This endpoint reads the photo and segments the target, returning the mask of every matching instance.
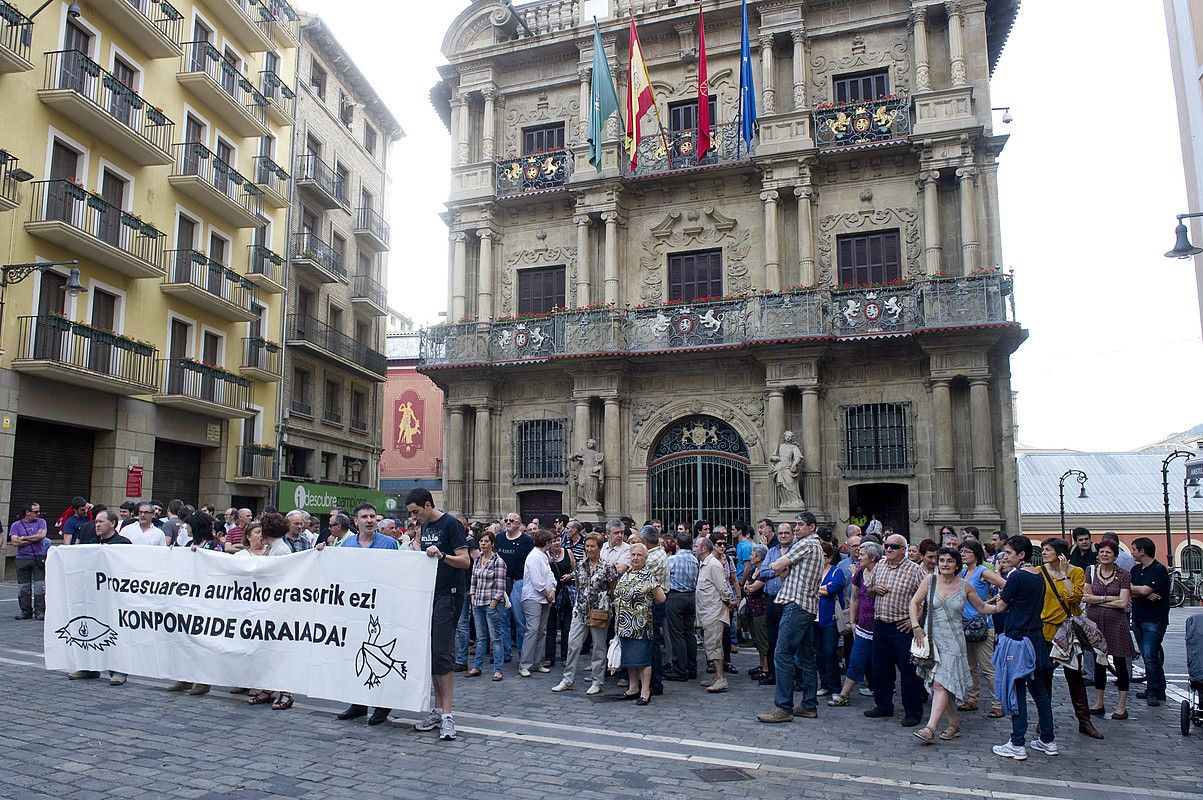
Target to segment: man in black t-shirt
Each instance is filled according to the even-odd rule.
[[[1146,670],[1146,691],[1143,696],[1151,707],[1166,701],[1166,684],[1162,643],[1169,621],[1171,580],[1167,568],[1155,559],[1156,545],[1150,538],[1142,537],[1133,541],[1132,546],[1137,563],[1131,571],[1132,627]]]
[[[421,525],[420,546],[428,556],[439,560],[433,596],[431,631],[431,669],[434,682],[435,701],[432,710],[414,725],[415,730],[426,731],[440,728],[440,740],[453,740],[457,736],[451,711],[454,687],[454,644],[457,623],[469,585],[470,565],[466,532],[463,525],[454,517],[436,508],[429,490],[419,488],[411,491],[406,499],[406,509],[415,515]]]
[[[533,539],[525,530],[520,516],[516,513],[512,512],[506,515],[504,522],[504,535],[496,537],[495,550],[506,566],[507,581],[510,600],[510,615],[513,628],[513,638],[507,631],[503,638],[505,652],[503,661],[510,662],[515,647],[520,653],[524,642],[525,630],[525,619],[521,609],[521,598],[526,558],[534,548]]]
[[[80,531],[88,535],[77,537],[73,543],[84,544],[132,544],[129,539],[117,533],[116,527],[117,515],[103,506],[99,505],[94,507],[94,516],[92,521],[87,524],[91,531]],[[68,674],[69,679],[73,680],[90,679],[97,679],[100,675],[99,671],[85,670],[78,670]],[[126,674],[110,670],[110,684],[115,686],[122,685],[126,682]]]
[[[1086,571],[1097,563],[1097,551],[1093,545],[1090,530],[1084,527],[1075,527],[1072,532],[1074,545],[1070,552],[1069,560],[1071,564]]]

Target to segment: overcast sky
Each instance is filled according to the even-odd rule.
[[[1165,25],[1159,4],[1150,3],[1138,14],[1104,15],[1093,0],[1024,3],[994,79],[992,106],[1012,106],[1011,139],[999,162],[1005,267],[1015,270],[1018,318],[1031,335],[1013,358],[1013,385],[1018,394],[1019,440],[1028,446],[1093,450],[1127,450],[1203,422],[1200,398],[1203,351],[1193,275],[1189,263],[1167,260],[1161,254],[1171,246],[1175,214],[1187,210]],[[447,231],[438,215],[448,194],[450,141],[427,96],[443,60],[440,48],[446,28],[467,2],[397,3],[380,0],[298,0],[305,9],[322,15],[397,117],[408,136],[394,147],[389,292],[392,304],[422,324],[435,323],[446,305]]]

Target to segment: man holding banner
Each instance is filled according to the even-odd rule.
[[[431,671],[434,683],[435,703],[430,712],[413,726],[417,731],[429,731],[439,726],[441,740],[455,740],[456,732],[451,711],[454,687],[454,641],[457,624],[469,583],[470,567],[466,530],[456,518],[437,509],[429,490],[417,488],[410,491],[406,499],[406,510],[415,515],[421,526],[420,541],[426,555],[439,560],[434,589],[431,624]]]

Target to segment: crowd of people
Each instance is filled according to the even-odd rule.
[[[597,526],[558,514],[547,527],[513,513],[489,524],[440,511],[427,490],[415,489],[406,500],[407,520],[388,519],[367,502],[349,511],[333,508],[324,519],[299,511],[192,508],[178,501],[125,503],[116,512],[77,497],[56,524],[64,542],[200,548],[245,557],[284,555],[332,546],[421,551],[439,560],[432,611],[431,648],[435,695],[432,709],[413,727],[454,740],[454,674],[482,678],[487,660],[493,682],[505,680],[509,663],[523,679],[558,670],[551,693],[571,692],[580,678],[596,696],[613,674],[620,698],[647,707],[667,683],[696,681],[709,693],[728,692],[738,671],[730,657],[742,647],[753,648],[759,661],[747,674],[756,686],[773,686],[773,706],[756,718],[767,725],[817,717],[821,700],[834,714],[863,701],[865,718],[893,719],[899,698],[902,724],[924,745],[959,738],[963,713],[1011,719],[1011,735],[993,751],[1006,759],[1026,759],[1029,747],[1047,755],[1058,754],[1051,701],[1056,669],[1061,668],[1080,734],[1102,739],[1095,720],[1106,715],[1107,682],[1116,686],[1111,720],[1127,720],[1133,658],[1145,661],[1146,690],[1137,696],[1154,707],[1167,699],[1161,642],[1168,624],[1170,577],[1151,540],[1139,537],[1128,554],[1111,533],[1095,544],[1087,528],[1075,528],[1073,546],[1058,537],[1035,542],[995,530],[986,542],[976,527],[943,527],[936,538],[913,543],[872,517],[867,532],[850,523],[840,537],[803,511],[792,522],[720,525],[704,520],[667,529],[656,519],[639,526],[624,516]],[[8,531],[16,548],[22,620],[44,615],[44,563],[50,540],[37,503],[30,503]],[[287,710],[294,702],[288,690],[235,687],[252,704]],[[391,710],[353,705],[337,716],[382,724]],[[204,695],[211,686],[176,680],[167,691]],[[1028,694],[1038,711],[1038,736],[1028,742]],[[71,679],[97,678],[97,672],[76,671]],[[110,672],[110,683],[123,684],[126,676]]]

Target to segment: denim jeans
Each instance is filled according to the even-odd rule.
[[[834,694],[839,692],[841,687],[839,663],[840,648],[842,640],[836,625],[818,628],[819,657],[818,661],[819,681],[820,687]]]
[[[896,672],[901,675],[901,695],[906,719],[921,719],[923,710],[922,696],[923,692],[922,684],[910,659],[910,645],[913,639],[912,632],[900,632],[896,623],[875,621],[872,655],[872,677],[871,684],[877,710],[892,714],[894,710],[894,694],[896,682]]]
[[[521,603],[522,590],[524,583],[523,579],[518,579],[514,583],[510,593],[510,611],[514,632],[514,641],[512,641],[508,630],[505,631],[504,642],[505,660],[510,661],[515,645],[520,654],[523,647],[526,625]]]
[[[454,660],[455,664],[467,664],[469,655],[470,637],[470,621],[471,612],[469,603],[465,602],[461,604],[462,610],[458,621],[455,642]]]
[[[779,626],[777,645],[774,656],[776,674],[775,693],[775,705],[792,714],[795,683],[802,693],[800,705],[805,710],[817,710],[817,683],[815,637],[815,615],[802,610],[797,604],[792,602],[784,605]]]
[[[1049,743],[1055,739],[1051,697],[1047,689],[1047,682],[1051,681],[1051,669],[1040,671],[1028,678],[1014,681],[1018,713],[1012,717],[1011,743],[1016,746],[1025,746],[1028,727],[1028,711],[1026,695],[1029,690],[1037,709],[1039,734],[1041,741]]]
[[[1133,629],[1141,656],[1145,664],[1146,686],[1148,697],[1163,698],[1166,692],[1166,680],[1164,670],[1164,652],[1162,648],[1162,642],[1165,635],[1167,626],[1163,623],[1152,621],[1133,622]]]
[[[479,606],[473,605],[471,609],[475,623],[477,634],[474,668],[480,670],[484,662],[487,648],[491,645],[494,672],[501,672],[503,668],[504,653],[503,636],[503,627],[508,621],[508,611],[502,604],[491,610],[487,604]]]

